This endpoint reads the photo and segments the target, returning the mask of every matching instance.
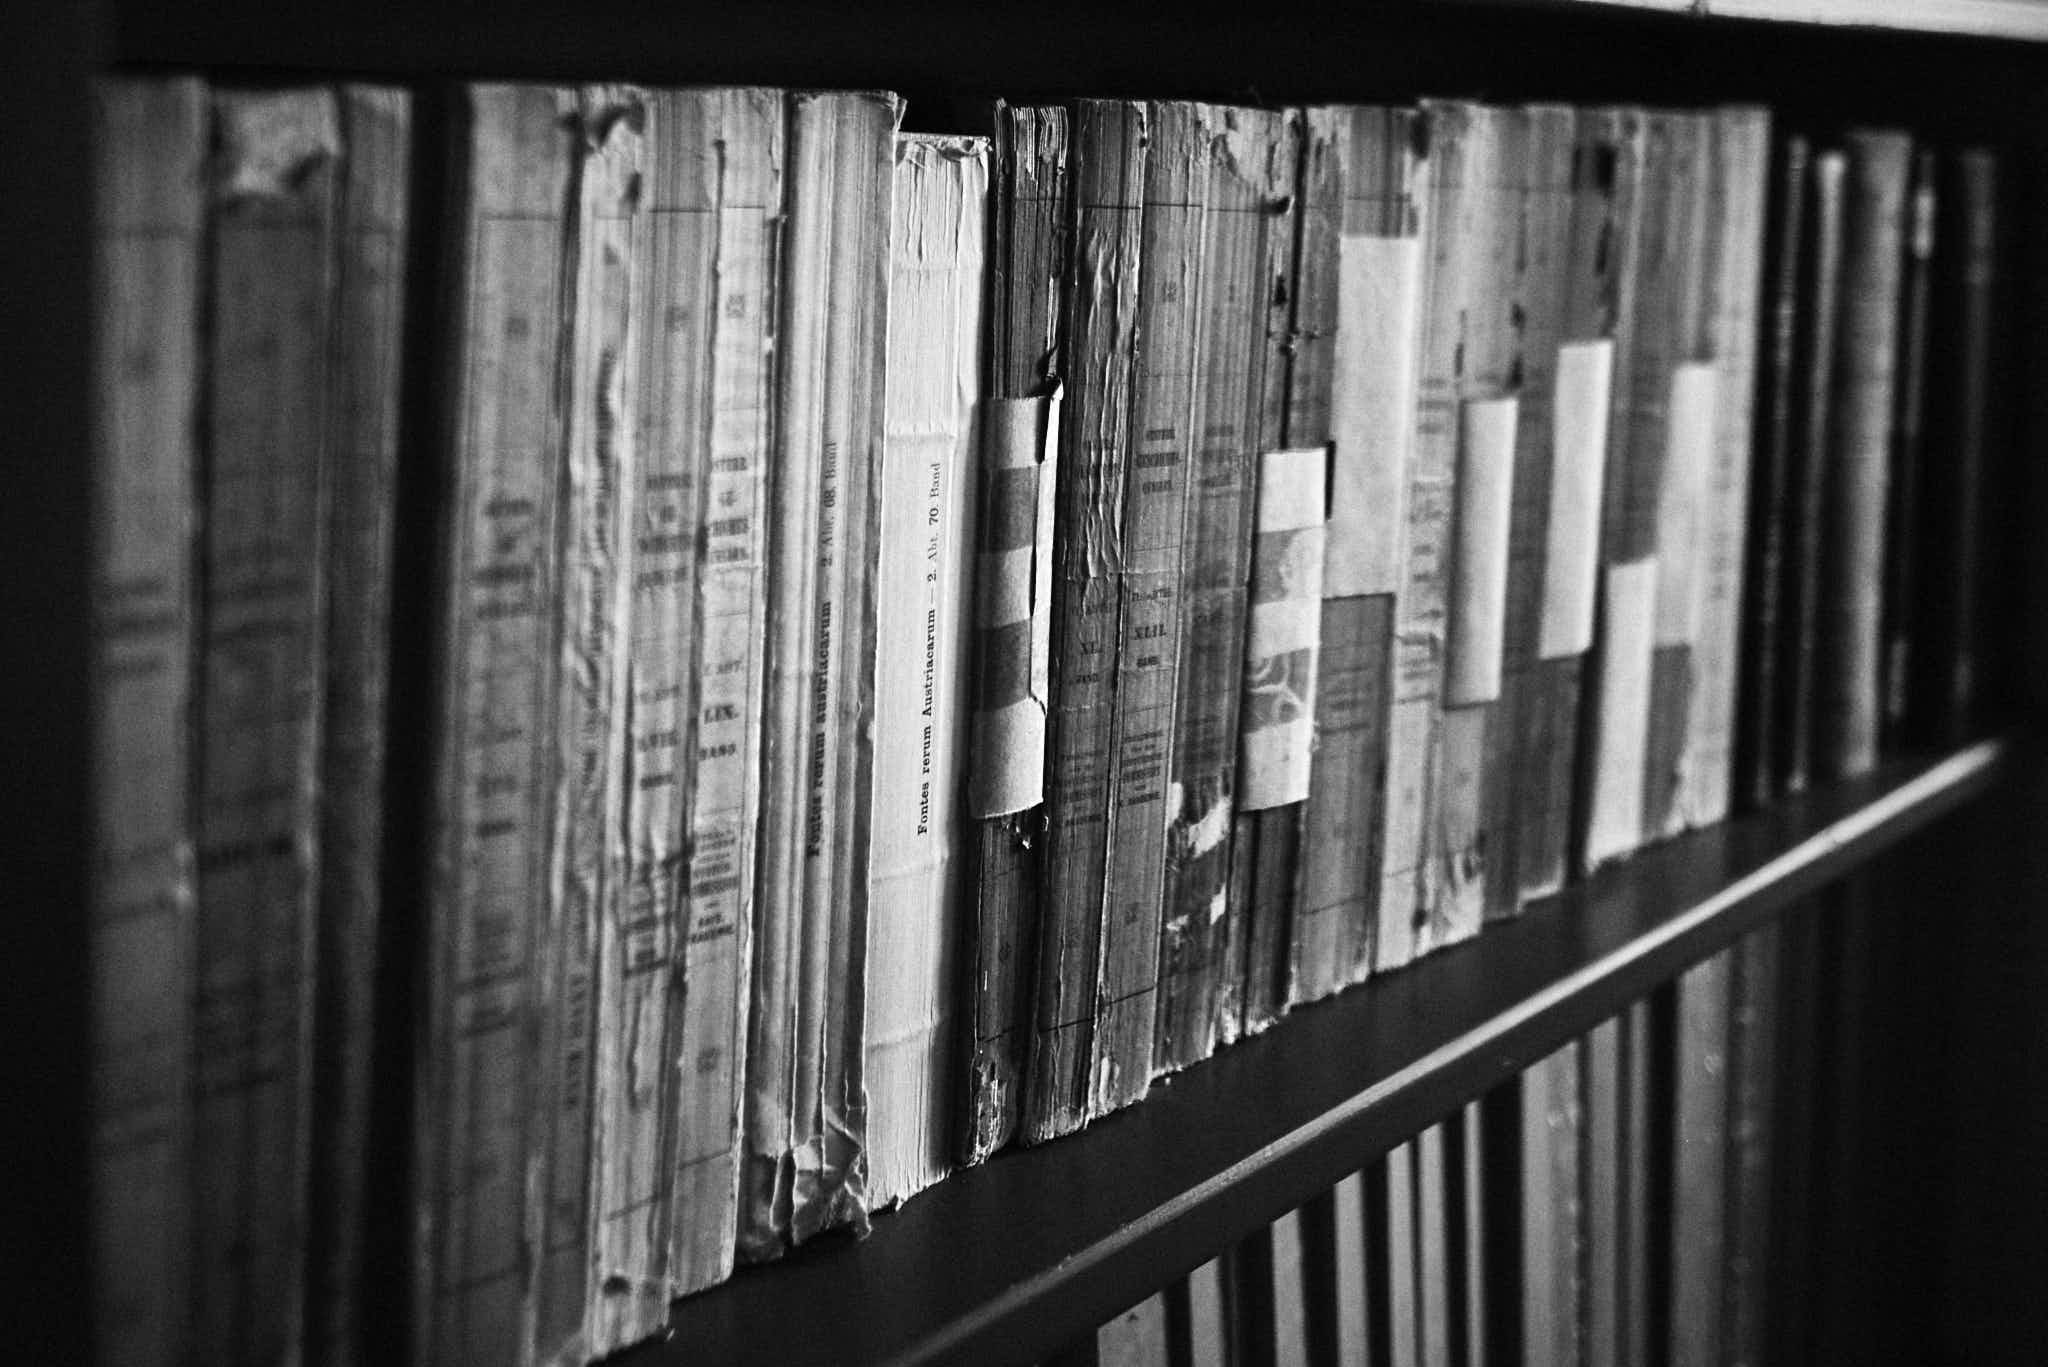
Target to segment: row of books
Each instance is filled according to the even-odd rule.
[[[1896,320],[1926,233],[1907,233],[1905,136],[1857,132],[1839,153],[1788,142],[1757,492],[1750,460],[1771,138],[1767,112],[1428,104],[1279,110],[1126,100],[993,108],[989,136],[905,135],[891,94],[479,85],[450,93],[446,138],[416,136],[403,90],[209,90],[197,79],[118,79],[100,88],[97,1207],[109,1361],[352,1359],[362,1339],[367,1218],[379,1039],[412,1042],[414,1352],[420,1361],[578,1363],[661,1331],[670,1299],[898,1201],[1006,1145],[1067,1135],[1290,1009],[1469,938],[1585,869],[1730,811],[1740,688],[1778,701],[1757,793],[1864,770],[1878,753],[1887,604],[1886,544],[1921,546],[1915,583],[1945,582],[1947,543],[1886,502],[1901,368]],[[421,726],[391,693],[411,665],[400,566],[434,566]],[[432,243],[413,244],[411,184],[451,187]],[[393,929],[389,892],[425,903],[418,946]],[[1912,644],[1922,669],[1960,656],[1956,639]]]

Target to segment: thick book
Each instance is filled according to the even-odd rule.
[[[959,817],[967,734],[966,681],[973,520],[978,471],[976,408],[982,388],[982,319],[989,157],[985,138],[906,136],[898,139],[892,193],[889,296],[874,651],[874,762],[868,872],[866,1051],[868,1198],[876,1206],[893,1204],[942,1178],[950,1167],[956,970],[966,827]]]
[[[1342,200],[1338,231],[1328,432],[1331,448],[1314,757],[1298,842],[1279,839],[1289,831],[1261,831],[1261,878],[1298,877],[1294,973],[1298,998],[1313,999],[1362,981],[1376,968],[1404,964],[1413,953],[1412,899],[1402,894],[1384,904],[1383,845],[1389,826],[1387,761],[1393,702],[1396,605],[1402,583],[1428,219],[1432,210],[1432,142],[1427,114],[1411,109],[1361,106],[1334,110],[1333,140]],[[1281,854],[1299,859],[1298,875],[1287,873]]]
[[[1847,137],[1841,318],[1831,400],[1837,410],[1828,451],[1816,629],[1817,675],[1813,699],[1817,776],[1824,779],[1852,778],[1876,765],[1882,704],[1880,669],[1888,484],[1891,464],[1899,316],[1912,143],[1904,132],[1854,129]]]
[[[1014,1138],[1021,1113],[1038,924],[1048,718],[1054,500],[1057,488],[1060,383],[1068,251],[1068,117],[1065,108],[997,106],[992,144],[986,413],[976,546],[972,688],[975,709],[966,799],[973,861],[960,955],[961,1026],[965,1068],[960,1087],[958,1161],[977,1164]]]
[[[1270,350],[1266,343],[1275,269],[1291,273],[1292,243],[1280,205],[1294,185],[1298,143],[1294,121],[1278,112],[1203,106],[1199,174],[1206,182],[1195,296],[1191,464],[1178,544],[1178,680],[1172,704],[1172,747],[1165,777],[1168,800],[1153,1067],[1166,1072],[1206,1057],[1214,1047],[1233,940],[1252,945],[1249,906],[1230,907],[1228,897],[1238,783],[1240,701],[1247,639],[1246,604],[1257,506]]]
[[[637,754],[645,775],[628,791],[628,855],[649,877],[632,889],[664,904],[626,911],[630,964],[651,966],[644,1009],[667,1013],[666,1058],[688,1061],[671,1072],[656,1129],[667,1209],[659,1213],[669,1295],[690,1292],[725,1278],[734,1262],[754,938],[767,656],[771,528],[778,528],[769,499],[776,396],[775,355],[782,319],[784,97],[774,90],[654,91],[648,125],[656,159],[646,190],[647,270],[634,278],[648,289],[637,322],[641,404],[635,416],[642,495],[635,584],[634,716],[653,744]],[[655,987],[665,980],[666,1008],[655,1005]],[[668,752],[673,782],[658,782]]]
[[[337,102],[330,90],[215,93],[200,553],[197,706],[197,958],[195,992],[193,1327],[196,1357],[279,1361],[298,1351],[303,1337],[309,1166],[324,623],[323,465],[338,184],[342,163]]]
[[[1770,173],[1772,188],[1768,254],[1768,314],[1753,422],[1756,439],[1751,485],[1744,585],[1734,784],[1736,801],[1751,809],[1767,805],[1779,789],[1779,700],[1784,672],[1786,563],[1792,528],[1792,461],[1799,432],[1797,409],[1800,393],[1797,350],[1805,265],[1802,250],[1807,234],[1810,145],[1804,137],[1791,134],[1780,141]]]
[[[1055,539],[1050,668],[1052,715],[1047,747],[1045,860],[1022,1139],[1037,1142],[1072,1132],[1087,1120],[1106,868],[1105,834],[1113,737],[1119,596],[1115,567],[1123,562],[1121,513],[1131,437],[1148,112],[1142,103],[1083,100],[1070,112],[1069,177],[1073,233],[1065,372],[1070,379],[1062,411]]]
[[[563,264],[576,141],[574,92],[551,86],[478,85],[456,101],[455,301],[446,371],[450,434],[443,610],[426,982],[415,1119],[416,1278],[415,1357],[418,1361],[512,1361],[520,1350],[527,1275],[528,1103],[535,1060],[529,1045],[539,899],[548,871],[548,781],[558,597],[557,505],[563,430],[559,367],[565,327]]]
[[[376,1068],[385,975],[396,970],[379,951],[385,936],[380,881],[387,841],[384,826],[395,507],[399,470],[399,420],[406,270],[410,238],[411,98],[402,90],[346,85],[338,91],[342,143],[346,150],[339,193],[326,420],[326,671],[323,721],[314,1107],[308,1352],[315,1360],[345,1364],[365,1352],[366,1223],[372,1206],[371,1112],[394,1101]]]
[[[1922,559],[1931,558],[1924,514],[1923,474],[1926,452],[1930,317],[1938,196],[1938,154],[1924,146],[1915,152],[1908,203],[1895,388],[1895,405],[1886,516],[1886,558],[1882,608],[1880,744],[1887,750],[1908,744],[1924,712],[1916,693],[1915,640],[1919,631]]]
[[[91,473],[94,509],[91,702],[92,860],[88,911],[91,964],[91,1204],[86,1214],[91,1250],[94,1361],[149,1367],[190,1361],[194,934],[192,746],[201,291],[208,135],[206,87],[196,79],[109,78],[92,89],[95,202]]]

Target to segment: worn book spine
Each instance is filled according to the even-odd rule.
[[[93,861],[89,913],[92,968],[91,1201],[93,1361],[125,1367],[168,1367],[190,1361],[194,932],[193,811],[194,519],[199,485],[196,447],[207,108],[204,84],[196,79],[109,78],[94,86],[95,201],[92,471],[94,510],[91,752]]]
[[[1694,645],[1683,786],[1677,798],[1679,824],[1689,829],[1717,824],[1729,816],[1734,777],[1753,444],[1767,184],[1771,138],[1770,111],[1752,106],[1729,106],[1714,112],[1709,195],[1711,253],[1705,306],[1708,349],[1716,368],[1714,441],[1710,471],[1704,486],[1698,547],[1698,633]]]
[[[618,690],[624,680],[630,559],[626,546],[635,478],[629,413],[634,403],[630,300],[642,165],[644,105],[637,90],[605,86],[578,91],[577,203],[570,220],[565,266],[569,303],[563,359],[564,440],[558,460],[556,694],[549,714],[549,869],[537,938],[537,972],[533,1011],[537,1039],[527,1161],[534,1198],[528,1209],[529,1271],[526,1360],[538,1364],[576,1363],[589,1356],[586,1314],[601,1294],[592,1281],[592,1221],[595,1154],[609,1137],[592,1133],[603,1117],[610,1081],[597,1061],[614,1043],[600,1037],[597,976],[600,934],[616,920],[624,857],[618,798],[628,705]]]
[[[399,454],[399,398],[404,296],[410,221],[411,101],[406,91],[347,85],[338,92],[345,158],[340,191],[324,466],[327,482],[326,684],[323,729],[314,1119],[312,1226],[308,1353],[318,1361],[347,1364],[364,1353],[365,1223],[370,1209],[372,1108],[382,1095],[374,1069],[383,913],[379,888],[385,843],[383,820],[395,504]]]
[[[1428,288],[1423,309],[1403,584],[1396,663],[1396,716],[1389,761],[1389,835],[1385,866],[1389,885],[1407,865],[1414,885],[1408,903],[1417,957],[1476,934],[1483,918],[1484,852],[1479,843],[1479,772],[1498,662],[1498,602],[1505,528],[1503,491],[1511,488],[1516,408],[1507,388],[1512,357],[1511,304],[1506,288],[1516,242],[1509,168],[1517,163],[1513,120],[1508,110],[1462,102],[1428,104],[1435,171]],[[1461,639],[1483,611],[1488,629]]]
[[[420,1362],[517,1360],[526,1287],[527,1126],[533,1058],[529,1043],[538,902],[548,881],[548,748],[552,732],[558,565],[556,521],[563,417],[558,372],[564,324],[562,267],[575,142],[574,93],[549,86],[471,86],[460,101],[457,299],[449,364],[451,423],[443,680],[439,711],[427,1009],[415,1122],[419,1250],[415,1357]]]
[[[197,827],[198,836],[193,1319],[196,1355],[224,1361],[274,1361],[297,1352],[302,1341],[318,862],[319,735],[323,688],[324,454],[340,134],[336,101],[326,89],[215,95],[208,364],[199,612]]]
[[[1922,711],[1914,684],[1919,668],[1915,657],[1916,626],[1920,617],[1921,561],[1931,548],[1925,543],[1922,484],[1926,447],[1926,409],[1930,305],[1937,216],[1937,155],[1924,146],[1915,153],[1908,204],[1897,362],[1896,399],[1888,493],[1882,647],[1880,743],[1889,750],[1908,743]]]
[[[768,496],[775,403],[774,353],[780,324],[784,111],[780,93],[759,89],[654,93],[649,124],[657,155],[646,215],[649,269],[637,277],[657,293],[636,334],[642,351],[639,465],[642,474],[635,630],[676,633],[668,655],[634,652],[636,721],[645,708],[655,748],[640,760],[650,781],[661,771],[661,750],[673,747],[673,784],[638,783],[628,799],[646,801],[644,827],[629,807],[629,840],[682,884],[653,915],[668,925],[669,955],[663,1151],[668,1292],[679,1295],[724,1279],[734,1260],[761,797],[771,512]],[[652,795],[673,790],[665,812]]]
[[[1054,498],[1057,489],[1060,373],[1068,237],[1067,198],[1068,122],[1064,107],[997,107],[992,155],[988,392],[975,566],[974,717],[967,796],[973,866],[960,955],[964,1057],[957,1153],[962,1164],[981,1162],[1014,1138],[1021,1110],[1039,906],[1049,681]]]
[[[1140,103],[1085,101],[1072,110],[1070,172],[1074,230],[1058,488],[1051,663],[1053,699],[1046,772],[1047,842],[1022,1138],[1036,1143],[1073,1131],[1087,1119],[1106,862],[1105,838],[1114,719],[1124,487],[1131,431],[1148,112]]]
[[[1581,1045],[1572,1041],[1524,1071],[1519,1082],[1520,1102],[1521,1284],[1519,1309],[1524,1360],[1532,1367],[1570,1367],[1582,1361],[1582,1264],[1584,1255],[1581,1179],[1584,1132],[1581,1091]]]
[[[1648,221],[1672,243],[1667,269],[1672,288],[1661,318],[1671,337],[1654,519],[1659,588],[1653,630],[1650,706],[1644,746],[1641,843],[1650,843],[1678,833],[1685,828],[1685,800],[1694,756],[1690,745],[1702,663],[1701,637],[1712,475],[1716,462],[1721,371],[1715,356],[1707,281],[1720,222],[1712,211],[1714,122],[1711,113],[1672,116],[1672,147],[1666,175],[1672,186],[1668,214],[1653,213]],[[1639,442],[1659,427],[1659,419],[1645,411],[1631,432]],[[1646,241],[1646,263],[1660,256],[1659,244]],[[1648,376],[1637,372],[1638,394]]]
[[[1989,441],[1987,404],[1991,394],[1997,291],[2001,283],[1999,196],[2001,175],[1996,152],[1974,147],[1955,155],[1951,199],[1957,221],[1947,236],[1954,245],[1946,276],[1955,344],[1949,362],[1941,431],[1954,455],[1941,506],[1944,546],[1953,570],[1939,602],[1943,648],[1930,659],[1936,736],[1944,744],[1958,744],[1969,736],[1981,703],[1980,654],[1987,624],[1984,615],[1985,468]]]
[[[865,1032],[870,1202],[891,1205],[942,1178],[948,1170],[957,947],[962,916],[959,802],[967,736],[964,688],[969,627],[972,523],[977,484],[976,407],[982,388],[982,294],[989,160],[986,139],[908,136],[898,139],[894,174],[884,442],[879,491],[882,519],[878,546],[873,798],[869,869],[868,965]]]
[[[1548,795],[1548,754],[1531,746],[1530,734],[1549,720],[1548,694],[1538,679],[1547,593],[1547,544],[1554,498],[1556,380],[1567,290],[1574,194],[1573,165],[1578,140],[1575,113],[1568,106],[1542,105],[1511,111],[1521,161],[1510,169],[1517,191],[1510,217],[1519,245],[1509,264],[1512,282],[1510,385],[1518,407],[1505,557],[1498,694],[1489,714],[1481,775],[1480,838],[1485,860],[1484,915],[1489,920],[1513,916],[1523,903],[1525,834],[1536,827],[1525,813],[1542,806]],[[1566,478],[1582,478],[1576,466],[1566,469]]]
[[[1801,250],[1805,259],[1802,332],[1796,353],[1796,432],[1787,464],[1788,508],[1781,614],[1784,632],[1780,646],[1782,682],[1778,698],[1778,769],[1780,787],[1789,794],[1806,790],[1814,768],[1819,597],[1822,580],[1822,533],[1825,526],[1828,454],[1831,447],[1833,383],[1842,281],[1845,159],[1839,150],[1817,153],[1811,164],[1811,237]]]
[[[1396,608],[1407,529],[1409,458],[1413,443],[1426,224],[1430,210],[1431,143],[1426,115],[1414,110],[1361,106],[1334,111],[1332,138],[1342,198],[1336,246],[1328,429],[1331,469],[1321,620],[1315,757],[1301,827],[1295,941],[1296,995],[1307,1001],[1361,981],[1375,968],[1404,964],[1412,955],[1411,905],[1382,921],[1382,859],[1393,816],[1387,802]],[[1260,843],[1262,864],[1278,841],[1265,832]]]
[[[1912,141],[1905,133],[1857,129],[1848,134],[1841,319],[1831,397],[1837,414],[1828,446],[1817,626],[1818,675],[1814,695],[1817,775],[1824,779],[1855,777],[1876,764],[1881,708],[1880,666],[1887,490],[1890,470],[1900,299]]]
[[[1734,782],[1738,801],[1749,809],[1767,805],[1778,792],[1779,700],[1785,664],[1783,628],[1792,495],[1791,468],[1799,430],[1796,418],[1800,379],[1796,362],[1807,221],[1810,151],[1806,138],[1792,134],[1781,141],[1772,170],[1773,194],[1769,242],[1769,313],[1755,418],[1756,446],[1751,495],[1744,599],[1740,707]]]
[[[1175,705],[1188,603],[1182,576],[1187,513],[1198,446],[1195,372],[1200,361],[1201,295],[1211,143],[1219,131],[1220,109],[1182,102],[1156,102],[1149,106],[1135,359],[1132,370],[1130,466],[1122,486],[1115,697],[1097,988],[1088,1082],[1089,1115],[1105,1114],[1142,1097],[1150,1084],[1169,807],[1167,788],[1174,769]]]
[[[1154,1067],[1166,1072],[1207,1056],[1215,1044],[1217,986],[1228,938],[1227,909],[1241,683],[1245,642],[1245,595],[1252,530],[1256,451],[1270,291],[1266,228],[1275,201],[1293,183],[1295,142],[1284,114],[1206,107],[1197,175],[1206,181],[1195,297],[1194,401],[1189,422],[1192,462],[1180,529],[1178,671],[1167,787]]]

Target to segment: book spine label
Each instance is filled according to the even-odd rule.
[[[1606,462],[1614,351],[1612,338],[1565,342],[1559,347],[1552,412],[1553,468],[1545,545],[1544,590],[1538,648],[1539,659],[1553,660],[1580,655],[1592,649],[1599,568],[1600,507]]]
[[[546,736],[551,729],[557,561],[555,515],[560,427],[557,366],[563,322],[561,268],[571,169],[570,93],[546,87],[479,86],[467,92],[467,195],[455,379],[446,682],[442,706],[431,1012],[418,1111],[423,1239],[417,1359],[513,1361],[521,1334],[529,1058],[527,1039],[537,889],[546,887]]]
[[[975,763],[970,773],[967,803],[970,816],[985,819],[1029,810],[1042,802],[1049,688],[1050,600],[1060,395],[1045,398],[991,399],[984,404],[983,466],[976,574],[977,692],[974,726]]]
[[[1084,101],[1075,111],[1072,182],[1075,228],[1069,361],[1058,504],[1052,671],[1054,701],[1047,776],[1048,832],[1023,1138],[1033,1143],[1075,1130],[1086,1120],[1102,919],[1119,598],[1115,568],[1123,562],[1121,513],[1133,409],[1131,357],[1136,341],[1147,116],[1144,105]]]
[[[1261,458],[1250,614],[1247,633],[1238,807],[1242,810],[1259,810],[1306,800],[1312,759],[1324,559],[1324,492],[1327,475],[1327,451],[1323,448],[1266,453]]]
[[[1607,567],[1605,571],[1596,685],[1601,704],[1594,740],[1595,764],[1586,839],[1586,865],[1589,869],[1632,852],[1639,841],[1648,722],[1658,564],[1655,557]]]
[[[906,137],[898,141],[894,179],[889,330],[875,649],[875,745],[866,1016],[869,1196],[875,1204],[893,1203],[940,1179],[946,1172],[958,902],[957,804],[964,766],[967,591],[976,470],[974,398],[981,390],[981,294],[988,174],[988,145],[979,139]]]
[[[1684,363],[1672,370],[1663,485],[1660,496],[1659,594],[1656,611],[1656,644],[1691,648],[1698,641],[1702,603],[1700,545],[1703,535],[1703,495],[1716,448],[1719,368],[1714,361]]]
[[[364,1352],[362,1288],[367,1275],[363,1239],[371,1177],[369,1148],[372,1105],[380,1089],[375,1076],[382,863],[393,529],[397,480],[399,380],[409,213],[411,101],[404,91],[349,85],[338,93],[346,156],[339,222],[326,454],[328,551],[326,696],[324,722],[316,1080],[312,1190],[325,1209],[317,1211],[309,1334],[330,1362],[350,1361]]]
[[[194,522],[198,484],[196,433],[207,104],[204,84],[195,79],[106,78],[93,86],[97,226],[94,240],[92,720],[91,1027],[91,1250],[97,1351],[101,1362],[167,1367],[189,1361],[194,939],[193,810]]]
[[[286,1357],[301,1341],[310,1125],[324,560],[322,462],[334,246],[334,202],[341,152],[336,103],[325,90],[216,95],[209,376],[200,616],[195,1153],[195,1340],[199,1356]]]
[[[1460,408],[1459,469],[1455,518],[1456,536],[1446,654],[1444,697],[1446,707],[1492,702],[1500,696],[1507,582],[1509,534],[1519,404],[1515,396],[1467,401]]]

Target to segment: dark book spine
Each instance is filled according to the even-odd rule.
[[[1046,729],[1043,656],[1051,588],[1035,572],[1051,549],[1051,495],[1058,464],[1045,461],[1046,438],[1058,439],[1052,397],[1059,389],[1066,265],[1069,246],[1067,110],[1057,107],[997,109],[994,144],[988,388],[1004,406],[1025,403],[1030,439],[1014,444],[985,432],[977,596],[975,734],[969,795],[975,830],[969,917],[962,952],[966,1062],[958,1151],[962,1163],[978,1163],[1014,1138],[1021,1107],[1038,913]],[[997,591],[998,584],[1020,586],[1021,594]]]
[[[1807,229],[1810,150],[1806,138],[1794,134],[1781,142],[1774,176],[1775,204],[1768,247],[1770,284],[1768,326],[1754,425],[1756,443],[1747,546],[1735,786],[1740,803],[1753,808],[1767,805],[1778,792],[1779,699],[1783,672],[1785,576],[1792,492],[1790,474],[1797,432],[1799,307],[1804,287],[1802,245]]]
[[[1860,131],[1849,133],[1841,326],[1834,369],[1833,401],[1838,414],[1828,451],[1818,610],[1819,672],[1815,688],[1817,768],[1822,778],[1849,778],[1867,771],[1876,763],[1880,713],[1881,608],[1885,569],[1886,494],[1891,454],[1900,298],[1911,143],[1904,133]]]
[[[1781,613],[1785,633],[1780,648],[1784,681],[1779,696],[1778,782],[1787,793],[1803,792],[1812,780],[1822,535],[1832,408],[1832,374],[1841,284],[1844,156],[1832,151],[1818,154],[1812,164],[1812,235],[1804,253],[1804,316],[1797,356],[1798,412],[1786,477],[1790,496]]]
[[[1922,486],[1925,444],[1930,301],[1937,207],[1936,154],[1923,148],[1914,156],[1899,324],[1895,406],[1887,516],[1883,624],[1881,745],[1896,748],[1909,741],[1919,709],[1914,696],[1915,643],[1921,555],[1928,549],[1923,545]]]
[[[1137,344],[1138,296],[1148,117],[1144,105],[1090,100],[1074,107],[1071,129],[1070,176],[1074,226],[1065,368],[1071,388],[1063,407],[1057,502],[1051,662],[1052,711],[1047,750],[1045,867],[1022,1138],[1034,1143],[1071,1132],[1086,1122],[1101,940],[1120,599],[1115,569],[1123,560],[1121,515],[1132,415],[1132,357]]]

